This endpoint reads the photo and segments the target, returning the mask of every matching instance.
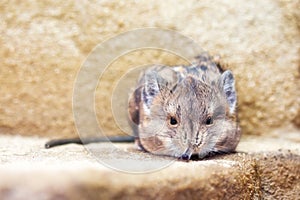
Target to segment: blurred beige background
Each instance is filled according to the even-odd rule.
[[[76,132],[72,110],[72,95],[75,78],[81,65],[85,60],[91,51],[97,44],[122,32],[137,28],[150,27],[158,27],[177,31],[191,38],[212,54],[220,54],[236,76],[239,101],[240,119],[244,134],[270,134],[279,129],[290,129],[300,127],[300,25],[299,0],[287,1],[280,0],[228,1],[157,1],[153,2],[147,1],[48,1],[6,1],[0,2],[0,134],[9,134],[34,135],[57,137],[75,136]],[[115,123],[111,110],[110,100],[113,88],[126,70],[133,66],[137,66],[154,61],[172,65],[185,63],[185,61],[169,53],[151,50],[144,50],[131,53],[122,57],[111,64],[110,69],[102,77],[102,83],[95,92],[96,112],[103,128],[111,134],[121,134],[122,132]]]

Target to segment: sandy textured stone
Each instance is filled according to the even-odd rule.
[[[72,97],[73,85],[80,66],[92,49],[99,43],[119,33],[136,28],[149,27],[159,27],[178,31],[193,39],[206,50],[223,56],[236,76],[239,95],[239,104],[241,124],[245,134],[267,134],[276,128],[293,124],[299,126],[300,100],[299,75],[300,19],[298,9],[300,5],[299,0],[291,1],[272,0],[260,1],[245,1],[237,3],[233,1],[173,1],[169,0],[161,2],[139,1],[44,1],[31,0],[27,1],[1,1],[0,6],[0,86],[0,133],[31,135],[54,135],[66,136],[74,135],[75,129],[72,111]],[[129,66],[146,64],[157,62],[168,64],[177,64],[181,60],[160,51],[145,50],[128,55],[112,64],[112,71],[107,73],[104,81],[96,91],[96,110],[100,123],[109,134],[118,134],[122,132],[113,121],[113,116],[110,109],[111,92],[121,75],[125,73]],[[85,88],[91,89],[88,83]]]
[[[134,198],[145,199],[277,199],[296,199],[300,194],[300,154],[299,143],[293,142],[288,139],[284,139],[260,137],[253,137],[245,138],[240,144],[238,148],[239,153],[230,155],[216,156],[205,160],[184,162],[164,157],[153,156],[143,152],[135,150],[133,144],[115,144],[119,149],[128,152],[120,154],[104,144],[92,144],[87,146],[93,146],[102,152],[103,158],[115,159],[121,162],[125,159],[127,163],[135,163],[141,165],[163,161],[171,161],[168,166],[151,172],[135,174],[113,170],[97,161],[94,155],[82,146],[73,144],[50,149],[43,149],[46,138],[42,139],[33,137],[5,136],[0,136],[0,199],[6,200],[19,199],[130,199]]]

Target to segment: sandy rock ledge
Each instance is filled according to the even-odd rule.
[[[68,145],[50,149],[44,149],[43,145],[46,139],[11,136],[0,136],[0,199],[8,200],[13,199],[130,199],[134,198],[145,199],[278,199],[295,199],[300,196],[300,156],[299,143],[291,142],[285,139],[265,138],[247,138],[242,141],[237,149],[239,153],[214,157],[207,160],[184,162],[161,157],[157,157],[135,150],[132,144],[118,144],[113,146],[105,144],[92,144],[85,148],[79,145]],[[136,164],[136,166],[143,166],[151,168],[151,164],[165,164],[160,170],[144,173],[129,173],[117,171],[103,165],[94,158],[96,154],[90,153],[91,148],[102,154],[102,161],[108,163],[111,159],[121,164],[121,166]],[[115,151],[114,147],[120,150]]]

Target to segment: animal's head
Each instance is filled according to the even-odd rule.
[[[197,154],[200,158],[204,157],[211,152],[226,152],[234,150],[238,142],[237,132],[237,128],[235,117],[235,110],[237,98],[234,83],[234,77],[230,71],[225,71],[213,80],[208,78],[204,79],[190,74],[183,76],[179,73],[168,67],[152,68],[144,73],[141,79],[143,84],[140,88],[140,114],[139,135],[142,146],[151,153],[179,157],[189,160],[192,154]]]

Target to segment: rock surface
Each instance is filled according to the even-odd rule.
[[[294,142],[286,138],[248,137],[241,142],[235,154],[215,156],[205,160],[184,162],[164,157],[159,157],[135,150],[133,144],[114,144],[121,151],[115,151],[112,146],[105,144],[90,144],[85,147],[73,144],[50,149],[43,149],[46,138],[10,136],[0,136],[0,199],[6,200],[25,199],[128,199],[136,198],[143,199],[279,199],[297,199],[300,194],[300,141]],[[132,167],[133,163],[147,168],[150,164],[168,161],[167,165],[159,169],[143,173],[137,173],[114,170],[100,162],[98,162],[94,154],[87,150],[92,146],[104,155],[100,160],[114,159],[118,162]]]
[[[72,111],[72,93],[76,76],[81,65],[95,45],[122,32],[137,28],[150,27],[158,27],[178,31],[194,40],[206,50],[214,54],[221,54],[236,76],[239,96],[239,104],[241,123],[244,134],[268,134],[274,129],[291,125],[300,126],[299,120],[300,112],[299,52],[300,44],[300,31],[299,1],[266,0],[244,1],[239,3],[228,1],[180,1],[176,2],[169,0],[161,2],[137,1],[45,1],[30,0],[21,2],[17,1],[1,1],[0,6],[0,86],[0,133],[29,135],[66,136],[74,135],[74,121]],[[107,132],[118,134],[122,133],[115,121],[110,108],[112,90],[120,78],[131,67],[152,63],[179,64],[183,61],[179,58],[167,52],[155,50],[140,50],[123,56],[112,63],[103,80],[95,92],[96,110],[100,123]],[[87,83],[85,88],[94,92],[93,88]],[[164,38],[168,41],[175,43],[171,38]]]

